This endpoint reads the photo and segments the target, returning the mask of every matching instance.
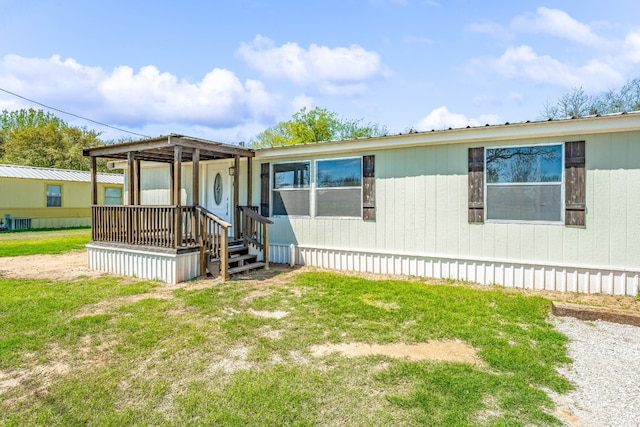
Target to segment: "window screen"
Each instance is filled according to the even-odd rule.
[[[47,185],[46,191],[47,199],[47,207],[61,207],[61,185]]]
[[[316,188],[316,216],[358,217],[362,215],[361,209],[362,205],[362,158],[351,158],[349,159],[335,159],[319,161],[316,164],[317,173]]]
[[[309,188],[310,180],[310,162],[297,162],[295,163],[275,164],[273,167],[273,215],[310,215],[310,192]]]
[[[562,221],[562,187],[563,183],[562,164],[563,148],[562,144],[490,148],[486,150],[486,220],[545,221],[557,222]]]
[[[122,205],[122,189],[117,187],[105,187],[105,205]]]

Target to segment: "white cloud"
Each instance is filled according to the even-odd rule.
[[[536,82],[556,85],[568,88],[582,86],[589,91],[600,91],[622,83],[624,79],[621,73],[611,65],[602,60],[594,59],[581,66],[575,66],[564,63],[548,55],[538,55],[532,47],[524,45],[516,47],[509,47],[501,57],[487,61],[476,62],[480,66],[488,65],[501,74],[510,78],[521,78]]]
[[[503,38],[507,39],[512,37],[507,30],[503,27],[495,22],[488,21],[484,21],[480,22],[472,23],[469,27],[470,31],[479,33],[483,34],[487,34],[497,38]]]
[[[450,112],[446,106],[442,106],[433,110],[426,116],[420,120],[418,122],[415,126],[416,130],[423,131],[436,130],[450,128],[463,128],[467,126],[482,126],[486,124],[497,124],[501,119],[496,115],[482,115],[476,118],[468,118],[463,114]]]
[[[368,51],[358,45],[332,48],[311,44],[308,49],[304,49],[296,43],[290,42],[280,46],[276,46],[273,41],[266,37],[257,35],[251,43],[242,43],[236,54],[251,66],[267,77],[287,79],[298,86],[314,89],[320,92],[337,95],[350,95],[364,92],[366,88],[366,82],[386,74],[386,70],[377,52]]]
[[[153,65],[142,67],[137,71],[127,66],[120,66],[110,71],[97,67],[85,66],[72,59],[62,60],[58,55],[47,59],[22,57],[9,54],[0,60],[0,86],[24,96],[55,107],[77,113],[93,119],[118,125],[135,126],[145,123],[159,123],[178,122],[195,126],[232,127],[249,122],[272,117],[281,102],[279,97],[266,91],[262,83],[254,80],[241,81],[234,73],[228,70],[216,68],[205,75],[200,81],[191,82],[166,72],[161,72]],[[4,101],[3,103],[16,105],[15,101]]]
[[[314,103],[314,99],[304,94],[297,96],[293,99],[291,103],[292,109],[292,114],[298,111],[303,108],[311,109]]]
[[[575,42],[593,47],[606,47],[610,44],[604,39],[593,32],[590,26],[576,20],[562,10],[543,7],[539,7],[535,14],[530,13],[514,18],[511,23],[512,30],[519,32],[527,32],[548,34]]]
[[[514,17],[506,28],[492,22],[473,23],[471,30],[507,39],[513,39],[523,33],[544,34],[563,40],[568,40],[573,44],[571,54],[564,57],[537,52],[545,45],[540,44],[534,47],[524,44],[507,47],[500,57],[476,59],[471,61],[475,70],[494,70],[504,77],[567,88],[583,87],[587,92],[596,92],[606,90],[624,83],[626,76],[633,64],[640,62],[640,33],[629,33],[624,41],[604,38],[597,34],[590,25],[578,21],[563,10],[541,7],[535,12]]]
[[[626,36],[624,44],[624,49],[627,59],[633,63],[640,63],[640,31],[636,31],[631,33]]]

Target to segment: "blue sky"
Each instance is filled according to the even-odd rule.
[[[47,105],[149,136],[179,133],[226,142],[247,141],[264,129],[288,118],[301,107],[325,107],[343,117],[386,125],[391,133],[419,130],[533,120],[538,119],[544,104],[580,86],[590,95],[619,86],[640,75],[640,0],[625,0],[604,2],[574,1],[353,0],[293,1],[172,1],[0,0],[0,88]],[[0,91],[0,109],[41,108]],[[116,138],[128,135],[60,114],[65,121],[102,131],[105,138]]]

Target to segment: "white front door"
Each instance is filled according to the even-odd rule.
[[[231,186],[231,178],[229,174],[229,166],[224,162],[219,164],[210,164],[207,166],[206,181],[206,209],[226,221],[232,223],[233,211],[233,204]]]

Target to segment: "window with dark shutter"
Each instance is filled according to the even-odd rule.
[[[315,163],[316,181],[315,200],[316,208],[315,215],[319,217],[360,217],[362,213],[362,157],[347,158],[320,160]]]
[[[565,143],[565,225],[581,226],[585,225],[586,202],[585,197],[585,141],[573,141]]]
[[[261,185],[260,208],[260,214],[265,217],[269,217],[270,213],[270,207],[269,203],[270,195],[269,181],[270,171],[270,163],[261,163]]]
[[[368,155],[363,157],[363,182],[362,210],[363,220],[368,221],[375,221],[376,217],[375,210],[375,155]]]
[[[484,223],[484,147],[476,147],[474,148],[469,148],[468,153],[468,223]]]

